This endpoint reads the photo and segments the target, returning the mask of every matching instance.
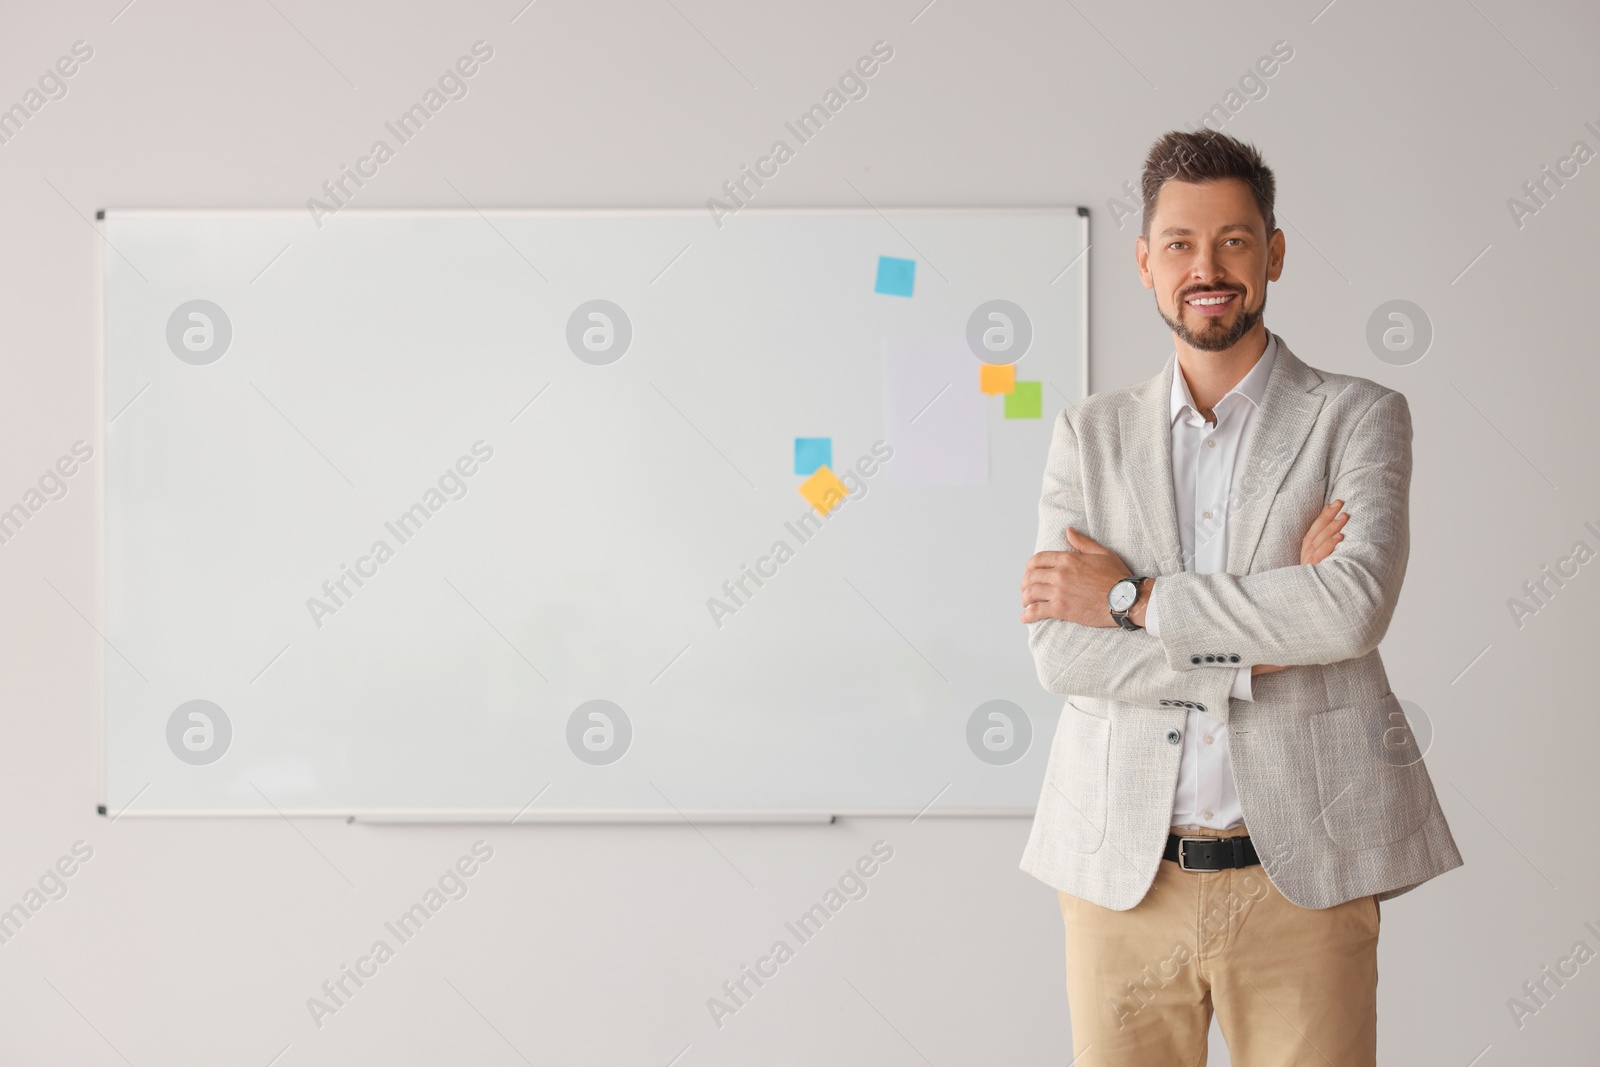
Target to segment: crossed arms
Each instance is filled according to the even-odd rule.
[[[1160,635],[1119,629],[1110,618],[1104,597],[1117,579],[1131,575],[1118,557],[1086,537],[1084,549],[1066,550],[1065,528],[1083,529],[1086,520],[1077,431],[1066,411],[1057,420],[1044,479],[1037,550],[1023,578],[1024,619],[1041,684],[1052,692],[1156,706],[1163,700],[1192,700],[1225,714],[1235,668],[1333,663],[1366,655],[1382,640],[1395,608],[1409,553],[1408,514],[1412,432],[1408,406],[1402,393],[1384,391],[1359,415],[1330,467],[1330,494],[1347,508],[1349,524],[1329,534],[1330,511],[1319,514],[1302,545],[1302,564],[1247,575],[1183,572],[1157,578],[1149,595],[1160,598]],[[1193,664],[1190,657],[1222,648],[1241,655],[1238,665]]]

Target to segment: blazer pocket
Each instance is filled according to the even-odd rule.
[[[1331,839],[1348,851],[1384,847],[1417,831],[1431,814],[1437,802],[1418,747],[1397,698],[1390,692],[1378,700],[1313,714],[1309,718],[1322,818]]]
[[[1064,706],[1053,743],[1050,778],[1057,793],[1056,799],[1067,805],[1060,821],[1065,828],[1065,839],[1079,852],[1092,853],[1100,848],[1105,836],[1111,719],[1084,712],[1069,701]]]

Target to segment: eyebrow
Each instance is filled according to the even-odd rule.
[[[1169,227],[1158,234],[1159,238],[1164,239],[1172,237],[1180,237],[1193,236],[1194,231],[1186,228],[1176,227]],[[1234,222],[1223,225],[1217,232],[1222,233],[1238,230],[1252,231],[1252,227],[1248,224],[1243,222]]]

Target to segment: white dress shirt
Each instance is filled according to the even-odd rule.
[[[1244,459],[1276,354],[1277,339],[1269,330],[1267,346],[1253,368],[1214,405],[1215,425],[1205,422],[1193,400],[1180,365],[1175,362],[1171,393],[1173,487],[1185,568],[1200,574],[1226,571],[1231,517],[1227,503]],[[1170,825],[1226,829],[1244,822],[1232,772],[1227,725],[1204,713],[1189,709]],[[1237,668],[1231,697],[1252,701],[1250,667]],[[1158,637],[1159,580],[1146,607],[1146,630]]]

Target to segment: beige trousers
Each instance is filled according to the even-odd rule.
[[[1147,896],[1130,911],[1114,911],[1065,893],[1060,894],[1066,934],[1066,967],[1075,1067],[1203,1067],[1207,1059],[1208,1030],[1214,1009],[1234,1067],[1372,1067],[1376,1061],[1376,999],[1379,914],[1377,896],[1360,897],[1326,909],[1304,909],[1286,900],[1258,866],[1215,872],[1188,872],[1164,859]],[[1230,837],[1249,833],[1243,826],[1228,830],[1198,828],[1176,831],[1197,836]]]

